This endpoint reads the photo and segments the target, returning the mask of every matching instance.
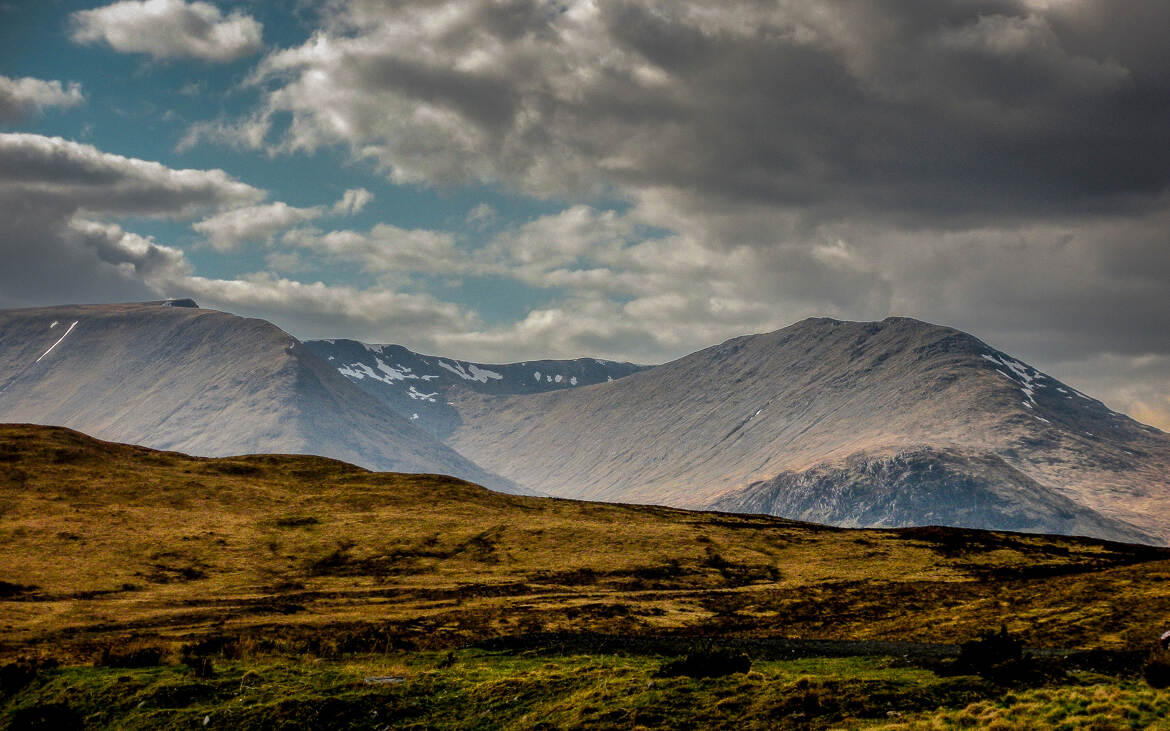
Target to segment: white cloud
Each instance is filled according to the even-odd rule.
[[[479,203],[467,212],[465,218],[467,223],[473,228],[480,230],[485,230],[494,224],[498,218],[498,212],[492,205],[485,203]]]
[[[383,289],[368,289],[317,282],[303,282],[260,273],[235,279],[212,279],[195,276],[177,278],[157,285],[169,296],[187,296],[196,298],[202,305],[265,318],[296,332],[301,337],[337,337],[337,333],[370,341],[383,340],[390,330],[399,338],[423,344],[432,343],[436,334],[468,331],[478,324],[475,317],[456,305],[439,301],[427,295],[404,293]]]
[[[374,196],[363,188],[348,189],[332,206],[292,207],[283,202],[276,202],[227,210],[193,224],[192,228],[201,233],[214,248],[221,251],[232,251],[249,242],[271,244],[277,235],[299,224],[325,216],[342,216],[351,215],[361,210]]]
[[[310,271],[313,268],[296,252],[272,251],[265,255],[265,262],[269,270],[273,272],[288,274],[299,273]]]
[[[543,216],[498,235],[487,248],[485,254],[502,273],[511,272],[530,280],[539,280],[540,275],[558,267],[585,260],[598,260],[621,249],[633,237],[634,222],[612,210],[601,211],[585,205],[574,205],[555,214]]]
[[[71,16],[73,41],[84,44],[103,43],[120,52],[148,54],[156,59],[194,58],[209,62],[225,63],[257,53],[262,49],[262,25],[242,12],[234,11],[226,16],[214,5],[206,2],[186,2],[182,0],[124,0],[99,8],[74,12]]]
[[[605,357],[622,358],[633,351],[642,354],[658,345],[659,334],[637,322],[624,317],[620,305],[605,299],[569,301],[560,306],[534,309],[519,321],[496,328],[437,334],[434,339],[438,352],[490,362],[507,362],[537,358],[594,356],[603,352]]]
[[[204,235],[214,248],[221,251],[232,251],[249,242],[271,243],[275,235],[299,223],[315,219],[322,215],[325,209],[320,206],[301,208],[290,206],[282,202],[238,208],[222,212],[194,224],[192,228]]]
[[[332,212],[336,215],[352,215],[361,211],[369,202],[373,200],[373,194],[369,191],[363,188],[347,189],[342,196],[332,207]]]
[[[65,86],[59,81],[53,80],[47,81],[30,77],[12,78],[0,75],[0,122],[18,122],[33,112],[52,107],[67,108],[83,104],[85,100],[80,84],[72,83]]]
[[[189,127],[176,145],[176,151],[181,153],[190,150],[204,141],[236,148],[249,149],[257,149],[264,147],[270,124],[264,115],[254,115],[243,119],[232,121],[218,120],[198,122]]]
[[[471,263],[466,254],[456,248],[454,234],[439,231],[403,229],[389,224],[378,224],[366,232],[339,230],[326,233],[310,229],[292,230],[282,238],[282,243],[308,250],[336,259],[360,263],[365,271],[375,273],[455,273],[469,270]]]

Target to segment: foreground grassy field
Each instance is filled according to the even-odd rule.
[[[41,666],[7,684],[0,724],[35,726],[42,710],[93,726],[146,727],[223,723],[230,727],[313,727],[309,713],[329,713],[350,727],[408,726],[503,727],[874,725],[1037,727],[1091,722],[1102,728],[1145,728],[1166,710],[1167,695],[1140,682],[1140,660],[1170,617],[1170,552],[1082,539],[943,529],[839,530],[769,518],[505,496],[445,477],[377,474],[321,458],[270,456],[209,460],[101,442],[64,429],[6,425],[0,436],[0,661]],[[945,667],[958,644],[1000,624],[1057,665],[1008,685]],[[752,658],[751,671],[722,678],[654,677],[665,663],[702,643],[733,644]],[[1109,651],[1097,663],[1067,660],[1076,649]],[[216,668],[207,678],[192,671],[192,652]],[[888,645],[881,642],[941,643],[944,647]],[[393,676],[389,684],[366,684],[371,676]],[[847,643],[821,647],[809,638]]]
[[[467,649],[451,652],[393,652],[318,663],[297,657],[220,661],[212,678],[195,677],[182,666],[168,665],[141,668],[71,667],[48,672],[10,699],[1,718],[13,728],[107,727],[133,729],[180,728],[513,728],[694,728],[873,728],[1128,729],[1167,728],[1170,692],[1152,690],[1139,681],[1084,672],[1036,687],[1008,688],[978,676],[944,675],[887,659],[849,658],[754,661],[751,671],[717,678],[661,677],[658,659],[634,654],[528,654]]]

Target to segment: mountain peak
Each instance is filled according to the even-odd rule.
[[[221,456],[261,452],[308,453],[340,459],[372,469],[449,474],[507,490],[512,484],[479,468],[401,416],[377,403],[285,332],[269,322],[196,307],[192,299],[109,305],[70,306],[0,311],[0,421],[43,423],[75,428],[99,438],[206,456]]]
[[[1170,507],[1170,441],[1051,377],[961,331],[906,317],[893,317],[872,323],[812,318],[775,332],[737,338],[598,388],[518,397],[454,399],[461,421],[448,443],[476,462],[518,482],[561,497],[706,508],[727,495],[786,473],[796,485],[817,467],[823,486],[878,475],[844,466],[847,461],[926,449],[966,456],[946,463],[980,492],[983,507],[970,512],[957,502],[927,522],[966,521],[981,510],[992,523],[1019,507],[1021,524],[1054,531],[1084,530],[1123,539],[1141,531],[1170,539],[1170,531],[1152,514]],[[1104,523],[1082,517],[1061,522],[1042,513],[1066,500],[1103,516]],[[871,485],[860,491],[821,489],[812,499],[832,502],[882,492]],[[806,507],[812,515],[847,515],[846,506]],[[929,463],[896,466],[896,470],[932,469]],[[893,503],[899,493],[886,491]]]
[[[803,333],[815,334],[836,333],[844,335],[873,335],[884,331],[891,333],[929,332],[946,333],[962,333],[953,328],[905,316],[890,316],[880,320],[845,320],[822,316],[817,316],[801,320],[781,329],[757,335],[742,336],[732,340],[764,336],[779,336]]]

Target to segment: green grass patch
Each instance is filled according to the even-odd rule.
[[[7,727],[59,727],[63,720],[92,728],[157,729],[204,727],[235,728],[502,728],[818,728],[869,724],[889,720],[891,714],[920,714],[944,707],[957,718],[996,695],[996,688],[975,677],[939,677],[927,670],[899,666],[881,658],[825,658],[755,662],[751,671],[717,678],[656,677],[667,657],[588,654],[555,656],[463,649],[456,652],[414,652],[331,661],[294,658],[218,662],[213,678],[199,678],[179,664],[144,668],[75,667],[47,670],[2,705],[0,723]]]
[[[895,722],[874,726],[889,729],[952,729],[971,728],[1027,731],[1040,728],[1062,731],[1093,729],[1101,731],[1125,731],[1168,727],[1167,720],[1170,716],[1170,693],[1152,689],[1138,682],[1111,681],[1084,685],[1037,689],[974,702],[961,709],[943,708],[931,713],[897,718]]]

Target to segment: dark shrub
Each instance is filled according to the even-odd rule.
[[[976,674],[1000,685],[1031,686],[1060,680],[1068,676],[1058,660],[1042,660],[1024,652],[1023,642],[1001,626],[998,632],[984,631],[978,639],[962,643],[959,656],[950,668],[951,672]]]
[[[1023,660],[1023,643],[1016,637],[1007,632],[1006,627],[1002,626],[998,632],[988,631],[982,632],[979,638],[962,643],[956,665],[963,669],[972,671],[982,675],[1006,663]]]
[[[215,685],[189,680],[177,682],[170,682],[160,683],[152,686],[141,696],[143,705],[153,706],[159,708],[183,708],[198,703],[208,701],[216,697],[217,691]]]
[[[744,653],[721,648],[695,650],[681,659],[670,662],[662,666],[658,673],[658,677],[670,677],[685,676],[701,678],[712,677],[720,677],[736,673],[747,673],[751,667],[751,659]]]
[[[120,648],[107,645],[95,665],[100,667],[123,668],[132,668],[153,667],[161,664],[165,651],[158,647],[142,647]]]
[[[14,712],[10,718],[9,729],[44,729],[54,731],[63,731],[67,729],[83,728],[83,719],[77,711],[63,703],[47,703],[31,707],[21,708]]]
[[[210,470],[226,475],[235,476],[253,476],[258,474],[262,471],[258,466],[250,464],[238,462],[225,462],[212,463],[209,467]]]
[[[57,667],[56,661],[22,657],[13,662],[0,665],[0,694],[7,695],[15,694],[34,681],[41,671]]]
[[[194,656],[206,657],[211,656],[217,656],[227,659],[240,659],[243,655],[243,644],[241,636],[218,634],[203,637],[183,646],[182,651]]]
[[[1156,689],[1164,689],[1170,686],[1170,656],[1164,652],[1159,652],[1150,657],[1143,667],[1142,672],[1147,683],[1152,687]]]
[[[36,588],[35,587],[4,581],[0,581],[0,598],[11,598],[28,592]]]
[[[180,651],[180,662],[191,670],[194,675],[199,678],[210,678],[215,676],[214,665],[207,647],[200,647],[201,643],[183,645]]]

